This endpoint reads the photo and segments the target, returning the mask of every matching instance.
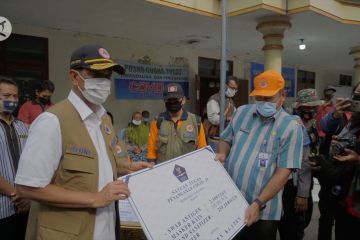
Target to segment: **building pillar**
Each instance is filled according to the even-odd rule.
[[[354,65],[355,72],[354,76],[353,85],[354,85],[359,82],[360,82],[360,46],[355,46],[350,48],[350,53],[349,53],[354,59],[355,64]]]
[[[291,27],[290,19],[286,16],[282,16],[273,16],[261,18],[259,20],[256,29],[263,34],[263,38],[265,43],[264,47],[262,49],[264,52],[264,60],[265,70],[272,69],[277,71],[281,74],[282,62],[282,53],[283,49],[282,40],[283,39],[285,30]]]

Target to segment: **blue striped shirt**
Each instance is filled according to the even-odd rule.
[[[221,139],[229,143],[231,147],[228,157],[225,162],[225,167],[232,178],[249,203],[251,203],[257,198],[268,183],[275,172],[276,168],[292,168],[297,169],[301,167],[302,156],[303,152],[303,133],[299,124],[287,113],[282,109],[273,116],[265,121],[257,114],[255,104],[251,104],[239,107],[234,115],[233,120],[221,134]],[[280,220],[282,212],[282,190],[266,203],[266,208],[260,212],[260,219],[265,220]],[[259,159],[260,153],[266,160],[266,164]]]
[[[14,183],[17,166],[21,152],[27,138],[28,130],[24,123],[19,120],[14,120],[11,125],[7,125],[3,120],[0,120],[0,176],[13,186],[16,184]],[[10,197],[0,193],[0,219],[6,218],[15,214],[15,206],[11,201]]]

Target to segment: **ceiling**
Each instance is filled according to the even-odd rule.
[[[209,50],[220,50],[221,36],[221,20],[150,3],[143,0],[103,0],[99,1],[91,0],[64,1],[50,0],[13,0],[0,2],[1,15],[7,17],[13,24],[13,28],[16,29],[17,24],[55,29],[62,29],[68,31],[93,34],[132,40],[141,43],[156,45],[162,45],[187,46],[193,48]],[[313,12],[306,12],[291,15],[292,28],[285,32],[283,62],[287,65],[291,65],[320,68],[326,70],[342,71],[348,73],[353,71],[353,60],[349,54],[349,47],[360,45],[360,26],[343,24]],[[261,16],[272,14],[269,10],[258,10],[258,11],[242,15],[235,16],[230,18],[228,32],[229,41],[228,54],[241,59],[261,61],[263,55],[261,49],[263,45],[262,35],[256,31],[256,20]],[[304,51],[297,50],[300,38],[304,38],[308,48]]]

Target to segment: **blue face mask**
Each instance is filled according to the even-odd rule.
[[[18,102],[16,101],[4,100],[0,100],[0,111],[6,113],[10,113],[14,112],[18,105]]]
[[[274,115],[277,111],[276,107],[276,103],[263,101],[256,101],[256,109],[259,114],[264,117],[270,117]]]

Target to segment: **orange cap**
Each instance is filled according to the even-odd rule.
[[[277,71],[271,70],[267,70],[255,77],[254,82],[254,86],[255,86],[254,90],[250,93],[250,96],[266,96],[266,97],[270,96],[274,96],[279,90],[283,89],[285,85],[285,81],[281,74],[280,75]]]

